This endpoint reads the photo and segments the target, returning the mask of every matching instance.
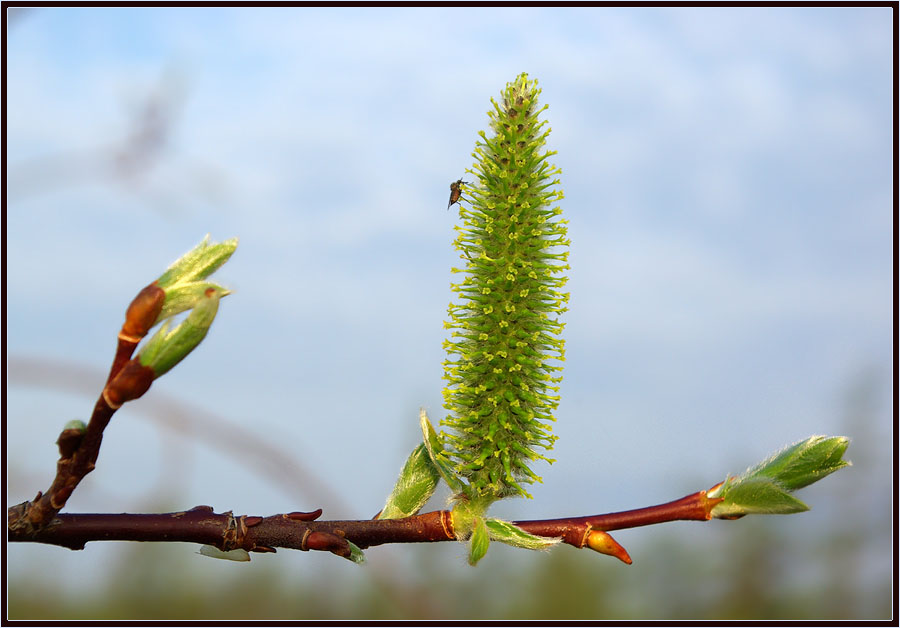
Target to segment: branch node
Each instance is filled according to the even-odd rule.
[[[453,527],[451,511],[445,510],[441,511],[440,519],[441,525],[444,532],[448,539],[453,540],[457,539]]]

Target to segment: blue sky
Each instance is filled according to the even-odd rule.
[[[145,399],[121,410],[108,431],[97,469],[69,502],[72,510],[171,510],[204,503],[253,515],[330,505],[333,518],[369,517],[378,511],[405,456],[416,443],[418,406],[440,420],[443,323],[450,292],[454,211],[446,211],[448,184],[463,175],[492,98],[522,70],[539,80],[562,180],[572,243],[566,363],[553,464],[530,499],[502,504],[497,514],[533,518],[639,507],[705,488],[789,442],[817,433],[844,433],[840,407],[850,381],[868,367],[880,376],[877,434],[891,435],[892,315],[891,12],[890,8],[281,8],[100,8],[37,8],[14,20],[8,34],[8,191],[6,257],[9,498],[15,504],[47,486],[55,462],[52,442],[64,422],[91,411],[129,298],[207,233],[215,240],[239,236],[238,252],[216,277],[232,289],[204,346],[152,388]],[[228,421],[318,470],[317,495],[333,490],[333,503],[319,503],[255,471],[201,430],[181,438],[157,427],[152,410],[161,399],[178,400]],[[154,93],[172,106],[170,133],[158,154],[128,176],[110,167]],[[22,381],[15,367],[26,357],[66,364],[99,380],[76,395]],[[160,469],[181,455],[177,489]],[[827,500],[827,483],[810,491],[809,501]]]

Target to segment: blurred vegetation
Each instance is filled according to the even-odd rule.
[[[464,549],[455,543],[371,548],[369,565],[362,568],[322,555],[281,551],[276,556],[257,555],[251,563],[230,563],[197,556],[192,545],[120,544],[104,583],[86,592],[36,564],[24,574],[9,573],[9,619],[53,620],[174,619],[389,619],[524,619],[862,620],[889,619],[892,615],[892,541],[890,500],[881,497],[891,493],[890,454],[874,422],[879,381],[875,373],[866,372],[853,384],[847,397],[845,426],[852,439],[853,468],[815,489],[812,512],[783,517],[748,517],[736,522],[683,522],[619,533],[636,562],[631,567],[589,552],[562,546],[544,554],[496,546],[476,569],[465,566]]]

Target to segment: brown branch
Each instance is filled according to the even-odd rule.
[[[155,376],[152,370],[131,357],[136,346],[153,325],[164,304],[165,293],[155,282],[142,289],[128,307],[124,323],[119,333],[116,353],[105,385],[83,434],[71,429],[63,429],[57,441],[60,453],[55,477],[46,492],[39,492],[32,502],[23,505],[23,515],[7,525],[11,528],[36,530],[46,526],[65,505],[74,490],[84,477],[94,469],[98,457],[104,431],[116,410],[124,403],[142,396],[149,388]]]
[[[152,369],[131,358],[134,349],[159,317],[166,295],[154,282],[141,291],[129,305],[108,378],[86,428],[64,428],[57,442],[60,453],[56,475],[47,493],[38,493],[34,500],[8,508],[8,541],[13,542],[38,542],[81,550],[90,541],[194,542],[214,546],[224,551],[239,550],[274,553],[277,547],[303,550],[328,551],[344,557],[351,557],[351,542],[360,548],[390,543],[433,542],[456,540],[451,511],[441,510],[394,520],[316,521],[322,511],[286,513],[267,517],[234,515],[230,512],[216,514],[210,506],[199,506],[188,511],[157,514],[58,514],[82,479],[95,468],[104,431],[115,411],[125,402],[142,397],[156,377]],[[538,536],[554,538],[578,548],[587,547],[631,563],[629,555],[606,531],[678,520],[708,520],[713,506],[721,500],[708,498],[705,490],[674,501],[636,510],[594,516],[515,522],[525,531]]]
[[[330,489],[325,479],[303,464],[303,456],[296,452],[297,443],[291,443],[295,451],[291,455],[280,445],[269,442],[258,433],[229,418],[212,413],[207,408],[195,406],[157,390],[151,395],[145,396],[137,411],[146,414],[158,426],[174,432],[184,439],[203,433],[205,444],[232,458],[234,464],[242,465],[263,476],[274,486],[278,486],[299,503],[318,503],[336,512],[349,512],[353,509],[335,491]],[[76,363],[69,364],[20,356],[9,356],[8,361],[8,375],[10,383],[39,386],[82,394],[92,389],[104,374],[86,364]]]
[[[81,550],[90,541],[188,542],[212,545],[224,551],[239,549],[260,552],[272,552],[277,548],[328,551],[347,558],[350,554],[349,541],[362,548],[391,543],[438,542],[456,540],[450,510],[435,511],[402,519],[374,520],[316,521],[321,511],[280,514],[267,517],[234,515],[230,512],[216,514],[208,505],[181,512],[153,514],[59,514],[43,529],[16,524],[28,514],[28,502],[8,509],[8,541],[13,542],[37,542]],[[634,510],[592,516],[515,522],[519,527],[534,535],[559,538],[563,542],[578,548],[588,547],[600,552],[614,555],[628,563],[632,562],[624,549],[609,537],[607,531],[680,520],[709,520],[712,507],[721,500],[708,498],[706,490],[670,502]]]

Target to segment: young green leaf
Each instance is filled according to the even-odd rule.
[[[251,560],[249,553],[245,550],[240,548],[228,551],[223,551],[211,545],[202,545],[198,553],[204,556],[218,559],[242,562],[246,562]]]
[[[187,317],[174,330],[170,331],[168,320],[144,346],[138,356],[140,364],[151,368],[157,378],[163,375],[189,354],[203,340],[216,315],[219,301],[219,291],[210,288]]]
[[[396,519],[411,516],[418,513],[433,494],[438,484],[440,476],[427,451],[424,444],[415,448],[407,460],[394,487],[384,507],[378,517],[380,519]]]
[[[420,409],[420,424],[423,434],[423,443],[430,459],[435,468],[454,493],[458,493],[462,491],[464,487],[462,480],[458,477],[452,466],[444,453],[443,446],[438,435],[430,421],[424,408]]]
[[[725,499],[715,506],[710,513],[716,518],[734,518],[749,514],[791,514],[808,510],[808,505],[790,495],[788,491],[770,479],[762,477],[755,477],[741,480],[728,487],[722,495]]]
[[[238,239],[234,238],[218,243],[210,244],[208,234],[200,243],[173,263],[158,279],[156,283],[160,287],[166,289],[173,286],[203,280],[224,264],[234,252],[238,243]]]
[[[231,291],[211,282],[199,281],[200,282],[180,283],[165,289],[165,301],[158,318],[160,321],[191,309],[198,305],[205,297],[208,290],[213,290],[221,298],[228,295]]]
[[[350,555],[347,559],[359,565],[363,565],[366,561],[365,556],[363,550],[353,543],[349,541],[348,542],[351,551]]]
[[[469,554],[468,561],[470,565],[474,566],[486,555],[490,542],[490,535],[486,524],[484,518],[479,518],[476,522],[471,536],[469,540]]]
[[[730,478],[720,486],[708,493],[707,498],[723,498],[712,510],[711,515],[717,518],[734,518],[749,514],[788,514],[808,510],[808,506],[789,494],[851,464],[842,458],[849,444],[849,439],[842,437],[811,436],[782,450],[738,476]]]
[[[792,491],[805,487],[850,464],[842,458],[849,444],[849,439],[845,437],[813,436],[786,448],[746,472],[745,477],[770,477],[786,489]]]
[[[562,539],[557,537],[544,537],[533,535],[529,533],[510,522],[498,519],[489,518],[485,522],[492,540],[498,541],[513,546],[533,550],[545,550],[560,543]]]
[[[234,238],[218,243],[209,244],[209,234],[202,242],[173,263],[151,286],[162,289],[165,294],[165,299],[156,321],[162,321],[182,312],[192,309],[201,302],[211,288],[220,298],[230,294],[230,291],[216,284],[204,280],[224,264],[236,250],[238,239]]]

